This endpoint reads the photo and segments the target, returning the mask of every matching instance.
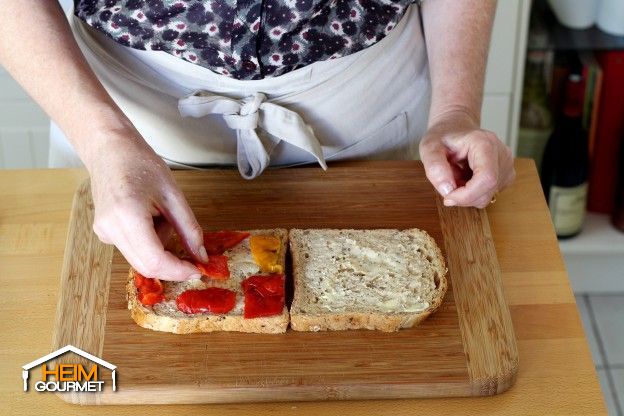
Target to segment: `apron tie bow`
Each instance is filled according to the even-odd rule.
[[[206,91],[198,91],[188,96],[181,98],[178,103],[180,114],[185,117],[201,117],[211,114],[222,114],[226,123],[231,129],[236,130],[237,138],[237,160],[238,168],[242,176],[247,179],[252,179],[260,175],[269,164],[271,153],[277,144],[282,140],[303,150],[313,155],[323,169],[327,169],[320,144],[313,131],[297,113],[286,108],[266,101],[266,96],[260,92],[241,99],[237,99],[216,95]],[[259,136],[256,131],[258,127],[265,131],[268,135]]]

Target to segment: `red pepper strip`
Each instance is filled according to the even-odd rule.
[[[134,284],[137,289],[137,297],[142,304],[146,306],[152,306],[164,300],[165,298],[163,293],[164,289],[162,284],[159,279],[148,278],[135,271],[134,274]]]
[[[227,250],[236,246],[246,238],[250,236],[250,234],[245,232],[227,231],[206,231],[204,234],[204,245],[208,254],[217,255],[221,255]]]
[[[209,255],[209,263],[195,262],[196,267],[200,270],[202,274],[212,279],[225,280],[230,277],[230,272],[228,266],[228,257],[223,255]]]
[[[163,301],[166,297],[161,293],[146,293],[139,291],[138,294],[138,298],[141,303],[146,306],[152,306]]]
[[[269,275],[259,275],[251,276],[241,283],[244,293],[244,318],[252,318],[277,315],[283,311],[284,305],[284,274],[273,274]]]
[[[163,293],[163,286],[159,279],[147,278],[137,272],[134,272],[134,283],[136,288],[146,293]]]
[[[177,307],[181,311],[188,314],[201,313],[206,313],[208,312],[217,314],[222,313],[226,313],[234,308],[236,301],[236,293],[230,290],[213,287],[199,290],[188,290],[179,295],[176,300]]]

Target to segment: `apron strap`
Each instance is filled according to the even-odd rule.
[[[327,169],[321,146],[312,129],[297,113],[279,105],[267,102],[265,94],[257,93],[239,100],[223,96],[216,95],[206,91],[198,91],[188,96],[181,98],[178,102],[178,108],[181,115],[185,117],[203,117],[210,114],[222,114],[227,125],[237,133],[237,162],[240,173],[246,179],[253,179],[260,175],[269,164],[271,153],[277,144],[282,140],[311,154],[316,159],[323,169]],[[260,138],[256,131],[257,126],[262,129],[270,136]]]

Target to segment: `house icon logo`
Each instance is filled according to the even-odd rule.
[[[71,345],[67,345],[22,367],[23,390],[28,392],[29,384],[28,382],[30,370],[35,367],[41,366],[42,372],[42,380],[37,381],[34,386],[36,391],[41,392],[45,391],[56,392],[101,392],[103,389],[104,381],[100,379],[100,366],[109,369],[112,373],[112,390],[116,392],[116,366],[110,363]],[[72,352],[94,363],[88,370],[83,364],[58,364],[53,367],[48,367],[47,362],[57,357],[61,356],[68,352]],[[54,381],[48,380],[53,377]]]

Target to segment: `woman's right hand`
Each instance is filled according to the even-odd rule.
[[[88,64],[75,40],[64,12],[56,1],[28,2],[10,1],[2,3],[0,31],[0,62],[59,126],[69,139],[90,173],[95,212],[94,231],[103,242],[116,245],[133,267],[146,276],[174,280],[183,280],[200,276],[198,269],[190,263],[178,259],[162,247],[171,230],[175,228],[189,251],[196,260],[207,261],[201,229],[165,163],[150,148],[108,94]]]
[[[96,133],[97,137],[92,137],[87,166],[90,173],[95,213],[93,229],[102,242],[115,245],[135,269],[145,276],[178,281],[202,277],[199,271],[192,263],[181,260],[163,248],[175,228],[186,248],[198,261],[209,262],[204,246],[202,230],[165,162],[152,150],[134,128],[130,127],[116,132]]]

